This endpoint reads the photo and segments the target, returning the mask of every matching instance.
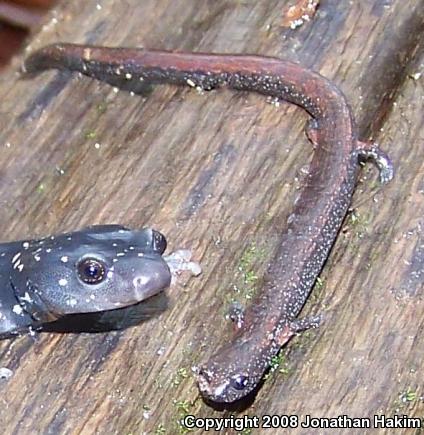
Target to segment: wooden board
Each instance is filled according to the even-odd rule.
[[[0,78],[0,129],[1,231],[3,241],[65,231],[96,223],[122,223],[133,227],[152,226],[166,233],[171,249],[190,247],[205,270],[199,278],[186,278],[167,292],[170,306],[156,317],[124,331],[95,334],[43,334],[0,343],[1,366],[14,370],[11,379],[1,381],[0,424],[5,434],[101,434],[183,433],[178,420],[189,413],[198,417],[260,416],[267,414],[324,417],[368,417],[398,413],[417,417],[423,415],[422,354],[423,344],[423,218],[424,214],[423,153],[423,40],[424,2],[419,0],[322,1],[316,17],[295,30],[280,27],[288,1],[242,1],[149,0],[105,1],[77,0],[73,2],[62,1],[30,43],[31,50],[56,41],[185,50],[264,54],[295,60],[320,72],[341,86],[353,108],[362,138],[373,136],[390,152],[398,170],[394,182],[383,189],[378,186],[375,169],[367,166],[362,174],[350,213],[304,314],[322,312],[326,318],[321,328],[295,338],[282,352],[280,368],[270,376],[251,407],[239,414],[214,410],[201,401],[190,369],[207,357],[232,329],[224,317],[232,298],[246,304],[246,296],[256,287],[278,241],[313,151],[302,130],[308,116],[301,110],[283,102],[278,108],[260,96],[219,91],[201,94],[187,89],[159,86],[144,98],[113,90],[110,86],[76,75],[50,72],[30,81],[19,79],[19,58]],[[255,429],[253,433],[281,433],[281,429]],[[293,433],[309,434],[312,430],[299,427]],[[365,433],[362,429],[336,432]]]

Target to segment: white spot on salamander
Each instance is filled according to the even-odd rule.
[[[133,283],[134,287],[142,286],[146,284],[148,282],[149,278],[145,276],[140,276],[133,279]]]
[[[28,241],[24,241],[22,244],[22,245],[24,249],[28,249],[30,245]]]
[[[67,263],[68,261],[68,256],[62,256],[60,260],[62,261],[60,262]]]
[[[25,292],[24,296],[20,298],[21,300],[26,302],[31,303],[33,302],[33,300],[29,294],[28,292]]]
[[[18,253],[14,255],[12,259],[12,263],[14,263],[20,258],[21,254],[21,252],[18,252]]]
[[[18,259],[13,265],[13,269],[15,269],[19,268],[20,264],[21,266],[20,259],[19,257]]]
[[[15,304],[17,305],[14,305],[12,310],[15,314],[19,315],[23,315],[23,308],[19,305]]]
[[[60,280],[59,278],[58,284],[61,286],[66,286],[68,284],[68,280],[65,278],[61,278]]]
[[[37,261],[37,262],[41,260],[40,256],[37,254],[35,254],[34,257],[35,261]]]
[[[229,381],[227,381],[225,382],[214,389],[214,395],[219,396],[222,394],[222,393],[227,387],[229,383]]]
[[[66,303],[69,306],[73,307],[77,305],[77,300],[75,298],[71,298],[67,300]]]

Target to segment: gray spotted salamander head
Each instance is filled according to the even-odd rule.
[[[16,296],[24,309],[39,321],[51,320],[67,314],[97,312],[128,306],[141,301],[159,292],[170,284],[171,278],[170,270],[161,255],[166,248],[166,241],[163,235],[151,229],[137,230],[133,231],[118,225],[99,225],[80,231],[22,243],[22,249],[13,256],[10,280]]]

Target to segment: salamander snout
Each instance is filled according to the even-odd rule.
[[[126,282],[131,283],[134,293],[134,302],[138,302],[156,294],[170,285],[171,281],[171,273],[167,264],[161,257],[150,257],[144,256],[141,261],[136,261],[133,266],[124,273],[128,275]]]
[[[254,385],[247,373],[238,372],[237,370],[230,370],[226,372],[225,366],[211,365],[213,366],[201,367],[197,373],[197,380],[200,392],[205,399],[218,403],[230,403],[241,399],[251,392],[252,388]]]

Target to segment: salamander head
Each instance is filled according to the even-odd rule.
[[[260,381],[268,365],[266,356],[260,357],[257,351],[251,352],[244,343],[232,343],[222,348],[217,353],[210,358],[207,364],[201,366],[197,373],[197,379],[200,392],[205,399],[218,403],[230,403],[242,399],[255,389]]]
[[[159,292],[170,284],[171,276],[170,270],[161,255],[166,248],[166,241],[163,235],[151,229],[133,231],[117,225],[103,225],[90,227],[84,230],[48,238],[21,243],[19,252],[13,255],[10,280],[16,296],[24,309],[35,318],[42,321],[50,320],[69,314],[95,312],[114,309],[131,305],[141,301]]]

